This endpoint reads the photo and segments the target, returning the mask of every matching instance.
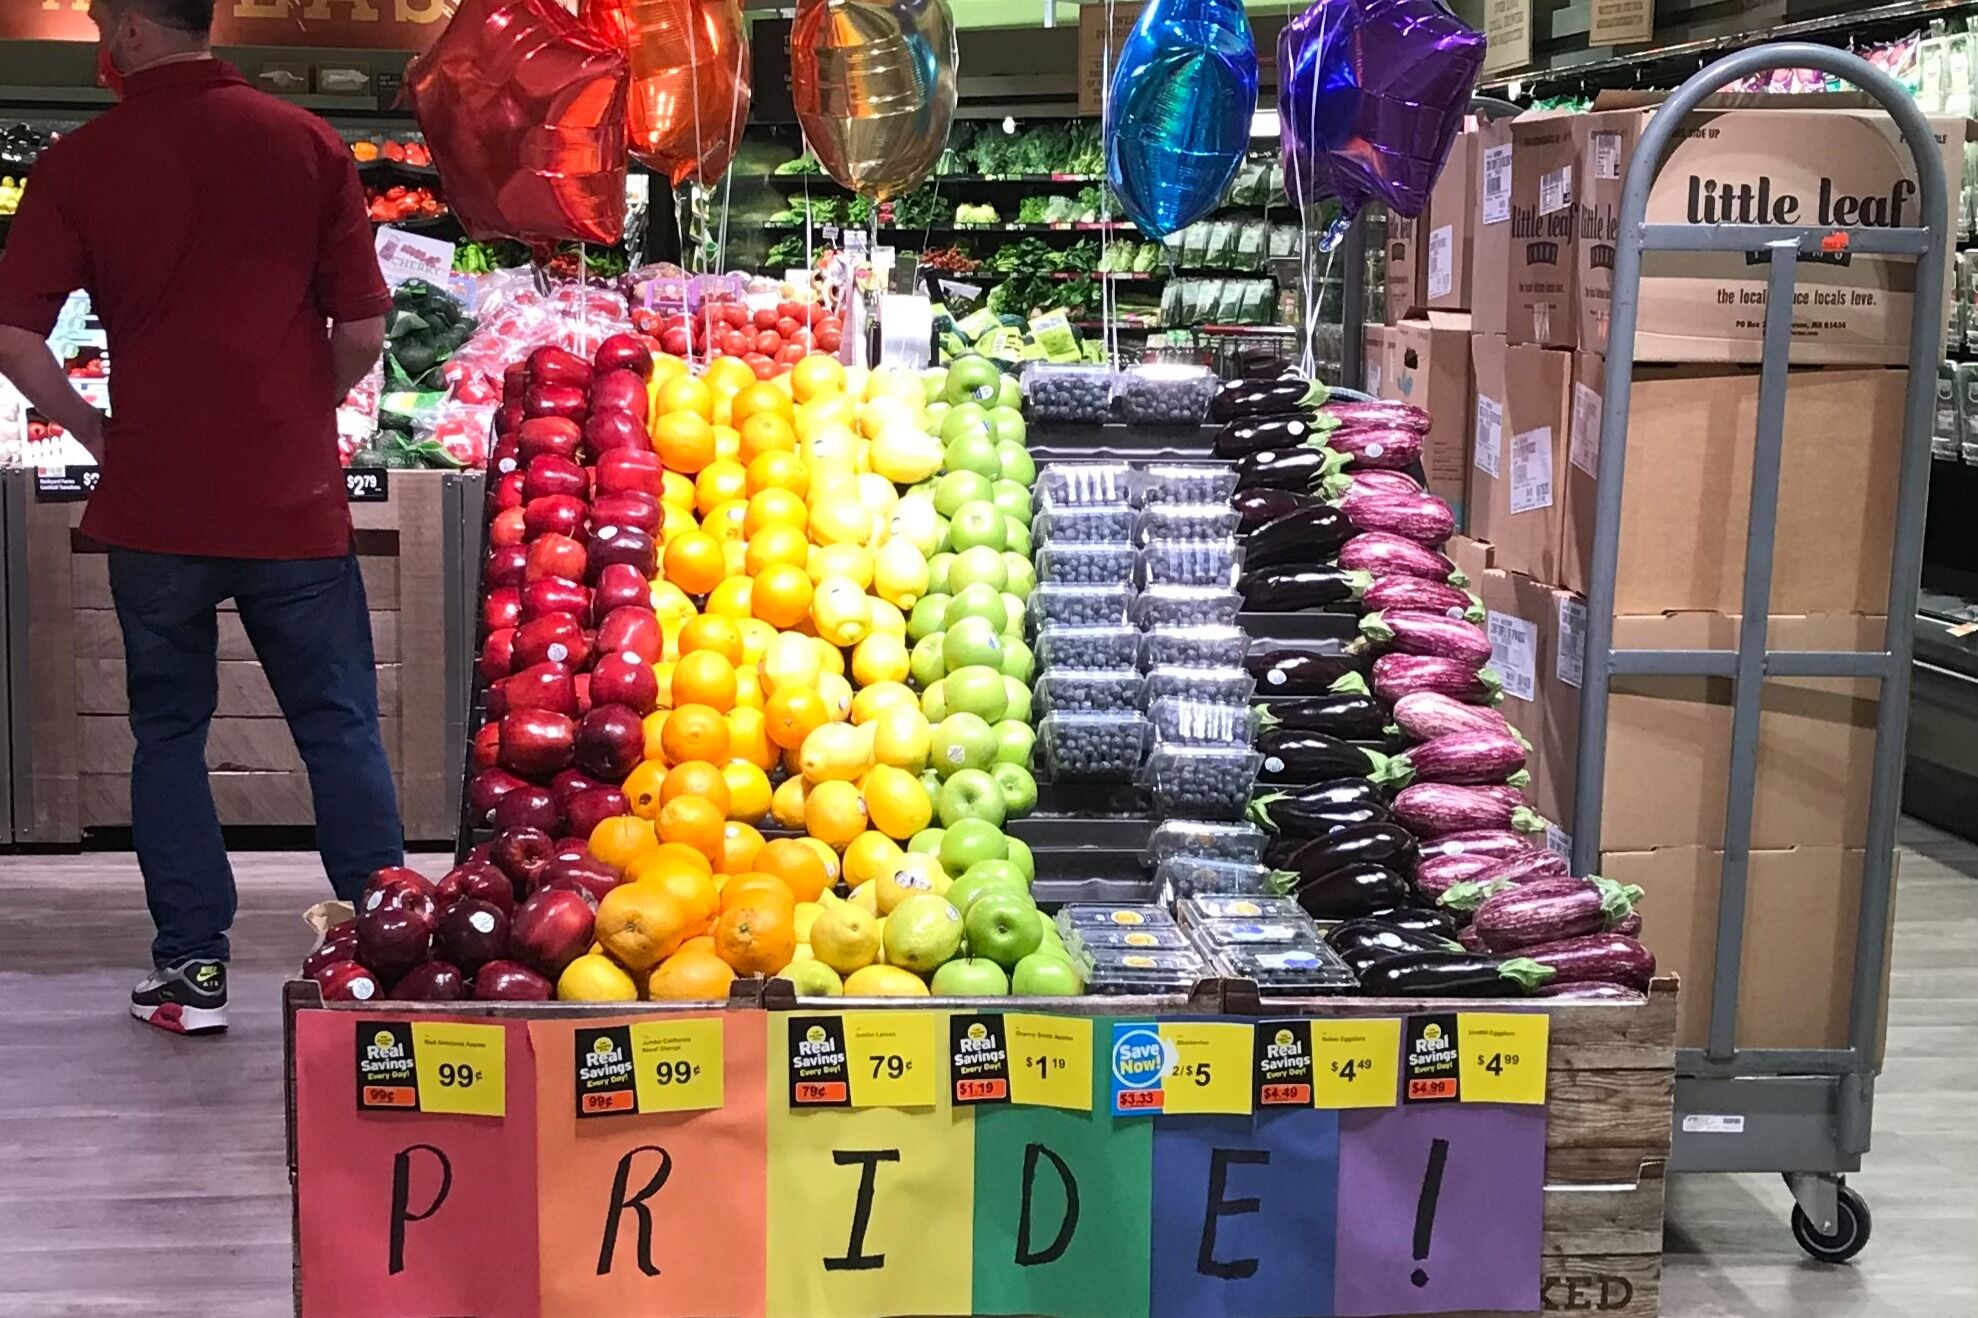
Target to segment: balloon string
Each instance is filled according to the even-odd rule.
[[[1102,171],[1105,175],[1102,193],[1105,200],[1102,217],[1107,223],[1103,233],[1109,233],[1113,192],[1108,159],[1103,153],[1110,152],[1115,18],[1115,0],[1105,0],[1105,27],[1102,50],[1101,118]],[[1102,350],[1111,369],[1118,370],[1121,362],[1116,283],[1101,276],[1101,328]]]

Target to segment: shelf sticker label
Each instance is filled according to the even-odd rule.
[[[1406,1049],[1403,1058],[1405,1080],[1404,1099],[1410,1104],[1457,1101],[1461,1097],[1457,1015],[1453,1012],[1407,1018]]]
[[[354,1035],[358,1109],[501,1117],[505,1115],[506,1034],[502,1026],[435,1022],[359,1021]]]
[[[1485,149],[1482,154],[1482,180],[1481,215],[1482,223],[1488,225],[1508,221],[1510,214],[1510,200],[1512,177],[1512,147],[1509,143]]]
[[[851,1106],[851,1094],[844,1020],[841,1016],[794,1015],[788,1018],[788,1074],[790,1107],[797,1108]]]
[[[928,1011],[872,1011],[844,1015],[844,1054],[850,1075],[850,1105],[857,1107],[933,1107],[938,1098],[936,1014]]]
[[[1502,406],[1498,401],[1480,392],[1476,397],[1476,418],[1473,449],[1473,465],[1494,480],[1500,479],[1502,446]]]
[[[1148,1115],[1162,1111],[1166,1102],[1162,1083],[1173,1060],[1173,1049],[1153,1022],[1115,1022],[1112,1026],[1112,1045],[1110,1051],[1110,1084],[1112,1096],[1112,1110],[1115,1115]]]
[[[1491,610],[1487,615],[1487,633],[1492,646],[1490,666],[1500,674],[1504,695],[1528,702],[1536,699],[1538,628],[1536,623],[1499,610]]]
[[[1398,1071],[1402,1022],[1398,1019],[1374,1019],[1366,1020],[1315,1020],[1311,1022],[1312,1049],[1315,1075],[1313,1105],[1330,1109],[1373,1109],[1394,1107],[1397,1103]]]
[[[1002,1018],[1010,1055],[1010,1100],[1019,1105],[1053,1107],[1078,1112],[1090,1112],[1093,1106],[1092,1025],[1090,1018],[1013,1013]]]
[[[1277,1107],[1306,1107],[1312,1105],[1314,1072],[1312,1046],[1312,1021],[1305,1019],[1288,1019],[1258,1022],[1253,1053],[1255,1072],[1254,1105],[1261,1109]]]
[[[950,1070],[953,1102],[959,1105],[1008,1103],[1011,1096],[1010,1056],[1005,1034],[1005,1018],[995,1014],[956,1014],[949,1018]]]
[[[574,1066],[574,1088],[576,1116],[581,1119],[633,1114],[638,1111],[637,1087],[633,1069],[630,1025],[613,1025],[577,1031],[573,1038]]]
[[[1170,1114],[1223,1114],[1248,1115],[1252,1110],[1252,1056],[1255,1031],[1252,1025],[1215,1022],[1162,1022],[1158,1031],[1173,1053],[1166,1074],[1164,1111]]]
[[[631,1025],[631,1047],[637,1086],[638,1111],[645,1113],[700,1111],[722,1108],[725,1101],[724,1021],[718,1016],[692,1019],[660,1019]]]
[[[1545,1102],[1548,1062],[1550,1016],[1543,1012],[1515,1013],[1470,1013],[1460,1014],[1461,1097],[1464,1102],[1541,1105]]]

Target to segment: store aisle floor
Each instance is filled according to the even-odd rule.
[[[283,1151],[279,984],[311,943],[297,912],[327,893],[310,856],[260,853],[236,857],[243,889],[232,990],[234,1029],[222,1040],[177,1040],[143,1028],[125,1015],[125,996],[143,964],[149,931],[133,863],[124,854],[0,860],[0,1318],[275,1318],[290,1306],[289,1201]],[[1672,1181],[1662,1313],[1672,1318],[1836,1317],[1925,1318],[1978,1311],[1978,1056],[1971,1025],[1978,1002],[1978,849],[1917,825],[1909,827],[1900,893],[1889,1065],[1878,1092],[1875,1148],[1856,1184],[1875,1213],[1875,1240],[1854,1267],[1825,1268],[1805,1260],[1788,1234],[1789,1197],[1775,1177],[1687,1177]],[[441,857],[420,857],[423,869],[443,869]]]

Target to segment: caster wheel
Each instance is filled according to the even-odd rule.
[[[1842,1263],[1851,1260],[1866,1246],[1872,1230],[1872,1218],[1867,1205],[1859,1194],[1844,1185],[1837,1190],[1836,1222],[1832,1235],[1819,1232],[1801,1208],[1795,1206],[1790,1223],[1796,1240],[1809,1256],[1824,1263]]]

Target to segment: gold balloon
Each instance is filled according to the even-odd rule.
[[[602,38],[625,53],[631,70],[627,133],[631,153],[676,186],[692,177],[707,185],[722,176],[739,143],[751,104],[750,57],[740,0],[584,0],[584,22]]]
[[[830,176],[864,196],[881,201],[911,190],[931,173],[945,147],[956,102],[957,49],[954,24],[946,0],[799,0],[790,40],[792,95],[807,141]]]

